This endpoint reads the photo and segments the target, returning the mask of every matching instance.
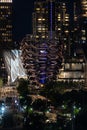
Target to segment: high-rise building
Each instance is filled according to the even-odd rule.
[[[78,43],[83,44],[85,44],[87,41],[87,1],[85,0],[81,0],[73,2],[75,3],[74,14],[75,14],[74,17],[75,15],[74,19],[74,23],[76,24],[73,24],[77,27],[75,29],[77,30],[77,34],[75,34],[77,38],[78,35]],[[76,23],[77,21],[77,25]]]
[[[7,81],[8,74],[7,73],[5,66],[3,54],[3,50],[12,49],[13,46],[12,43],[13,45],[12,40],[12,0],[0,0],[0,78],[2,78],[4,83],[8,82]]]
[[[87,17],[87,0],[81,0],[81,5],[82,17]]]
[[[69,13],[67,12],[66,3],[62,2],[59,2],[55,0],[44,0],[46,1],[41,0],[37,0],[34,3],[33,21],[33,34],[36,39],[40,39],[38,38],[44,39],[48,38],[49,39],[55,38],[58,39],[64,36],[64,40],[66,41],[69,33]]]
[[[81,16],[80,20],[81,32],[81,43],[86,44],[87,42],[87,0],[81,0]]]
[[[85,54],[87,46],[86,44],[87,42],[87,1],[85,0],[77,0],[79,1],[74,0],[72,4],[72,14],[71,14],[72,16],[71,20],[72,20],[70,23],[70,29],[71,29],[69,34],[70,40],[69,38],[70,42],[70,56],[69,58],[65,58],[65,60],[64,65],[58,78],[59,78],[60,81],[61,79],[66,81],[75,81],[79,83],[78,86],[82,87],[85,86],[87,87],[87,64],[86,66],[87,62],[87,52],[85,56]],[[85,53],[84,51],[85,49]],[[69,42],[68,43],[69,45]]]
[[[34,3],[34,11],[32,15],[33,16],[32,20],[33,24],[33,33],[34,39],[38,40],[41,39],[39,40],[43,39],[41,40],[50,39],[57,39],[57,41],[58,41],[62,40],[64,44],[64,52],[65,52],[64,56],[69,56],[70,50],[70,36],[69,38],[70,32],[70,15],[68,9],[68,2],[66,2],[59,0],[60,1],[52,0],[36,0]]]
[[[0,0],[0,48],[5,49],[7,49],[11,47],[12,45],[12,0]]]
[[[48,12],[47,7],[48,9],[46,1],[38,1],[38,0],[34,2],[34,9],[32,23],[33,21],[33,34],[36,39],[42,38],[43,39],[48,38],[48,17],[47,19]]]

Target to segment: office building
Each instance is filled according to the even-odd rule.
[[[12,39],[12,0],[0,0],[0,76],[3,80],[3,83],[6,83],[7,82],[7,78],[8,76],[7,71],[5,67],[4,59],[3,54],[3,50],[13,49],[12,48],[13,44]]]
[[[40,0],[36,0],[34,3],[34,11],[32,15],[33,17],[32,22],[33,20],[33,34],[36,39],[40,39],[38,38],[44,39],[48,38],[49,39],[55,38],[57,39],[61,38],[61,36],[65,35],[65,39],[64,40],[68,39],[66,38],[69,32],[69,15],[67,11],[66,4],[67,3],[62,2],[58,2],[54,0],[46,0],[44,1]]]
[[[87,59],[86,46],[87,48],[86,42],[87,44],[87,1],[83,0],[77,1],[75,0],[73,3],[73,17],[72,22],[73,20],[72,27],[70,24],[70,28],[72,28],[70,34],[70,56],[69,58],[65,58],[64,60],[63,67],[60,71],[60,75],[58,75],[58,80],[66,81],[70,82],[68,81],[73,81],[78,82],[78,87],[87,87]]]
[[[5,49],[7,49],[11,47],[12,45],[12,0],[0,0],[0,48]]]

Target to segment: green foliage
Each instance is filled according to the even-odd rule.
[[[73,103],[72,98],[74,100],[75,99],[76,101],[77,93],[76,91],[73,91],[73,94],[69,92],[67,94],[65,90],[67,90],[67,88],[73,88],[78,87],[78,84],[76,82],[72,82],[71,80],[71,82],[67,82],[66,80],[66,82],[60,81],[56,81],[50,80],[52,81],[47,81],[45,85],[44,86],[43,90],[41,91],[41,95],[42,95],[46,97],[52,101],[53,103],[57,105],[62,103],[63,100],[66,100],[68,103],[68,100],[72,101]]]
[[[54,81],[49,81],[51,82],[47,82],[45,85],[45,87],[44,87],[42,92],[41,93],[41,94],[51,100],[52,103],[57,106],[59,103],[60,101],[61,103],[61,94],[59,92],[59,87],[58,89],[59,85],[58,87],[58,82]]]
[[[17,88],[17,90],[20,96],[25,97],[29,94],[29,84],[28,80],[22,79],[22,77],[19,81]]]
[[[79,113],[80,109],[79,108],[75,108],[74,111],[74,115],[77,115]]]
[[[22,106],[26,106],[26,111],[28,114],[28,109],[32,101],[32,100],[29,96],[30,93],[29,86],[30,85],[28,80],[26,80],[22,78],[21,78],[18,83],[17,90],[20,96],[20,103]]]

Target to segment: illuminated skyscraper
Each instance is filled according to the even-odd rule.
[[[34,6],[33,21],[32,19],[33,23],[33,34],[36,39],[40,39],[38,38],[44,39],[48,38],[49,39],[55,38],[57,39],[63,37],[64,34],[64,38],[65,42],[67,39],[66,37],[68,36],[69,32],[69,15],[67,11],[66,5],[67,4],[63,2],[59,2],[55,0],[44,0],[46,1],[41,0],[37,0],[34,2]]]
[[[81,0],[82,13],[82,17],[86,17],[87,19],[87,0]]]
[[[86,44],[87,42],[87,0],[81,0],[81,19],[79,20],[81,20],[80,24],[81,28],[81,43],[85,44],[84,43]]]
[[[74,21],[75,19],[75,25],[77,29],[78,33],[77,31],[78,41],[78,43],[83,44],[85,44],[87,41],[87,0],[78,0],[80,1],[75,1],[76,8],[73,8],[76,10],[74,10],[76,15],[75,15],[74,19],[75,17]],[[76,23],[77,21],[77,25]]]
[[[38,0],[34,2],[34,7],[33,20],[32,19],[33,25],[33,34],[36,39],[39,39],[40,37],[44,39],[47,38],[48,38],[48,20],[47,15],[48,17],[48,12],[47,7],[48,9],[46,1],[38,1]]]
[[[3,58],[3,50],[10,49],[11,49],[13,45],[11,44],[13,44],[12,41],[12,0],[0,0],[0,76],[3,80],[5,83],[7,80],[7,74]]]
[[[0,0],[0,48],[6,49],[12,46],[12,0]]]
[[[72,16],[71,21],[72,19],[70,26],[70,35],[69,33],[70,39],[69,38],[70,42],[70,56],[69,58],[65,58],[64,67],[63,69],[62,67],[61,74],[60,73],[59,78],[64,80],[71,81],[69,80],[74,81],[75,81],[79,83],[79,85],[77,86],[83,87],[85,84],[86,82],[86,88],[87,86],[87,65],[86,67],[87,61],[86,59],[87,57],[85,57],[83,48],[85,48],[85,51],[87,51],[86,49],[87,47],[86,42],[87,44],[87,0],[74,0],[72,4],[72,9],[71,13]],[[86,54],[87,56],[87,53]]]

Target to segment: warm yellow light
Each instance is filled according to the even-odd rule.
[[[58,28],[58,30],[61,30],[61,28]]]
[[[81,39],[85,41],[86,39],[86,37],[82,37]]]
[[[65,33],[68,33],[70,31],[66,30],[65,29]]]
[[[43,19],[39,18],[38,21],[41,21]]]
[[[41,10],[39,9],[41,8],[36,8],[37,11]]]
[[[12,0],[0,0],[0,3],[12,3]]]
[[[45,21],[45,18],[38,18],[38,21]]]
[[[38,38],[40,37],[36,35],[36,38]]]
[[[43,35],[42,38],[45,38],[45,35]]]

